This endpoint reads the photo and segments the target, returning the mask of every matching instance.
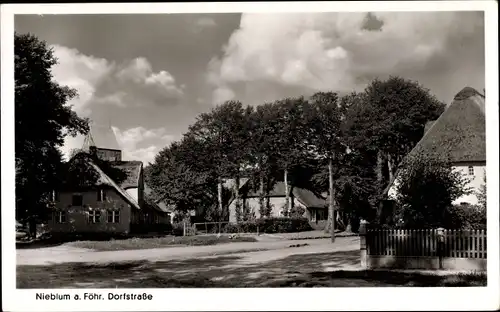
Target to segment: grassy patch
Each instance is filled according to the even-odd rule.
[[[231,239],[227,236],[222,236],[218,237],[214,235],[207,235],[205,236],[187,236],[183,237],[176,236],[172,236],[149,238],[140,238],[120,239],[116,240],[112,239],[107,241],[78,241],[69,243],[70,246],[74,247],[91,249],[99,251],[133,250],[169,247],[182,246],[204,246],[237,242],[257,242],[256,238],[252,237],[235,237]]]

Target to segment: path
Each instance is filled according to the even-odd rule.
[[[332,252],[338,250],[352,250],[359,249],[359,237],[344,237],[338,239],[333,245],[329,239],[268,241],[232,243],[209,246],[199,246],[175,247],[137,250],[103,251],[99,252],[62,245],[63,246],[34,249],[21,249],[17,250],[17,265],[47,265],[65,263],[102,263],[132,261],[146,260],[151,261],[162,261],[178,259],[195,258],[228,254],[246,254],[251,252],[249,261],[272,259],[276,259],[276,257],[286,257],[292,254]],[[308,246],[302,247],[288,247],[292,245],[301,245],[308,244]],[[269,253],[263,253],[263,249],[269,251]]]

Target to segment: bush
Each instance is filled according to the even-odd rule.
[[[170,223],[161,223],[157,224],[131,224],[131,225],[130,229],[131,233],[135,233],[142,234],[155,232],[158,233],[163,233],[168,234],[172,232],[172,224]]]
[[[184,222],[180,221],[182,222],[174,222],[172,225],[172,235],[179,236],[183,236],[184,234]],[[188,226],[190,225],[185,225]]]
[[[460,172],[454,171],[450,163],[446,160],[419,155],[405,160],[398,177],[399,182],[397,186],[397,211],[396,220],[402,220],[403,227],[408,228],[430,228],[445,227],[450,221],[447,212],[451,206],[453,201],[462,196],[469,193],[470,189],[466,187],[467,181]]]
[[[486,210],[482,206],[478,205],[473,205],[466,203],[451,206],[448,210],[448,219],[449,221],[446,227],[452,229],[462,229],[467,230],[482,229],[486,229]]]
[[[236,224],[228,224],[222,228],[222,232],[227,233],[257,233],[255,232],[264,233],[290,233],[295,232],[308,231],[312,230],[308,220],[305,218],[295,218],[278,217],[274,218],[264,218],[256,219],[255,221],[243,222]]]
[[[295,218],[300,218],[304,216],[305,210],[303,207],[299,206],[295,206],[291,209],[290,213],[290,217]]]

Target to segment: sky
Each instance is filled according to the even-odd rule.
[[[53,80],[76,89],[79,96],[70,102],[76,112],[83,117],[89,117],[95,124],[112,126],[123,152],[123,159],[151,162],[159,151],[181,137],[198,115],[227,100],[240,100],[246,105],[257,105],[289,96],[310,95],[318,91],[335,91],[339,92],[360,91],[375,77],[383,79],[393,74],[417,81],[446,103],[450,103],[454,95],[467,85],[483,91],[485,81],[484,12],[413,12],[339,13],[324,13],[163,14],[125,15],[15,15],[15,31],[21,33],[32,33],[49,44],[60,62],[52,68]],[[67,155],[71,149],[82,147],[83,137],[69,137],[61,150]]]

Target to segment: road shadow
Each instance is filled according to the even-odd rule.
[[[375,271],[356,269],[359,264],[359,251],[345,251],[329,253],[294,255],[281,259],[257,263],[248,263],[248,258],[237,256],[221,256],[157,262],[140,261],[100,264],[71,263],[48,266],[17,266],[17,288],[203,288],[282,287],[368,287],[423,286],[486,286],[486,274],[476,274],[447,277],[414,273],[404,273],[387,270],[383,271]],[[335,270],[329,273],[324,270]]]

